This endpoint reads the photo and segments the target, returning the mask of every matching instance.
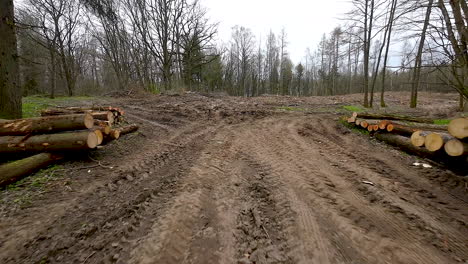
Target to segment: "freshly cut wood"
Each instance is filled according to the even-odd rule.
[[[428,150],[433,152],[437,151],[443,148],[445,143],[455,138],[451,136],[451,135],[439,133],[431,133],[425,137],[425,146]]]
[[[120,138],[121,132],[119,130],[115,129],[116,130],[112,130],[110,134],[110,137],[115,140]]]
[[[374,124],[373,127],[373,131],[378,131],[379,129],[379,125],[378,124]]]
[[[388,125],[391,124],[391,121],[387,120],[383,120],[379,122],[379,129],[382,130],[386,130]]]
[[[73,132],[53,134],[30,136],[10,136],[0,137],[0,153],[13,153],[25,151],[28,152],[53,152],[77,150],[95,149],[98,144],[99,139],[96,133],[88,131],[81,131],[79,132]]]
[[[362,120],[357,119],[355,123],[357,125],[355,126],[360,126],[362,121]]]
[[[457,157],[465,155],[468,155],[468,144],[457,139],[451,139],[453,140],[449,140],[445,145],[444,148],[448,155],[453,157]]]
[[[415,131],[411,136],[411,142],[414,146],[419,147],[423,147],[425,144],[426,136],[430,134],[432,132],[420,131]]]
[[[107,111],[103,112],[91,112],[91,113],[94,118],[95,119],[100,120],[107,121],[111,124],[113,124],[115,119],[113,113],[110,111]]]
[[[98,143],[96,144],[100,145],[102,144],[104,139],[104,135],[102,131],[100,130],[103,128],[94,128],[94,130],[93,128],[94,132],[96,135],[98,139]]]
[[[361,127],[367,129],[369,125],[370,124],[366,121],[362,121],[361,123]]]
[[[388,133],[389,132],[390,132],[394,134],[397,134],[405,136],[409,136],[413,134],[414,132],[418,131],[418,129],[395,124],[391,123],[393,124],[388,124],[386,129]]]
[[[356,113],[356,112],[352,114],[357,118],[370,119],[392,120],[397,120],[413,122],[418,123],[426,123],[433,124],[433,120],[431,119],[424,118],[420,118],[405,116],[398,115],[384,114],[363,113]]]
[[[6,164],[0,165],[0,187],[3,187],[13,183],[19,180],[23,177],[35,172],[40,169],[44,168],[54,163],[63,158],[61,155],[52,154],[48,153],[42,153],[24,159],[12,162]]]
[[[407,152],[418,155],[419,156],[425,158],[430,158],[439,157],[442,155],[438,152],[432,152],[424,148],[414,146],[409,138],[404,136],[394,134],[384,133],[374,133],[376,138],[389,144],[397,147]]]
[[[0,136],[4,136],[8,135],[12,136],[17,135],[23,135],[43,133],[47,133],[74,130],[89,129],[93,127],[94,123],[94,119],[92,115],[88,113],[88,114],[65,115],[61,116],[53,116],[22,119],[8,121],[0,123]]]
[[[350,123],[355,123],[356,119],[355,117],[351,117],[347,119],[347,122]]]
[[[466,117],[464,118],[459,118],[451,121],[448,127],[448,130],[451,135],[459,139],[462,139],[468,137],[468,118]]]
[[[112,126],[108,121],[95,120],[95,126],[99,127],[104,134],[110,134]]]
[[[138,131],[139,127],[138,125],[134,124],[133,125],[129,125],[121,128],[119,129],[120,133],[120,135],[124,135]]]

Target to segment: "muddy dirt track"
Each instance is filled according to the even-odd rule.
[[[102,163],[88,170],[81,170],[87,161],[72,162],[63,165],[67,171],[64,176],[33,195],[31,203],[24,207],[11,206],[7,201],[16,195],[5,191],[1,195],[4,201],[0,218],[0,263],[357,263],[465,263],[468,259],[468,220],[466,179],[437,166],[431,169],[411,167],[416,158],[351,131],[337,123],[339,115],[333,111],[334,100],[321,100],[314,105],[303,106],[299,100],[293,107],[309,107],[315,111],[278,111],[277,106],[284,105],[284,101],[261,99],[246,102],[236,99],[200,99],[197,95],[159,99],[136,99],[113,102],[125,107],[131,120],[142,125],[141,132],[94,154]]]

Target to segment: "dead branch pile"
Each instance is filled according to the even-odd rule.
[[[134,132],[138,130],[138,126],[134,125],[124,126],[124,112],[121,108],[105,107],[61,107],[42,110],[41,117],[13,120],[0,120],[0,155],[7,155],[24,153],[34,155],[27,158],[0,165],[0,187],[10,184],[23,177],[62,159],[72,152],[83,151],[90,151],[110,142],[119,139],[120,136]]]
[[[378,139],[399,147],[403,148],[408,151],[423,157],[428,157],[435,156],[441,158],[460,157],[464,157],[468,156],[468,117],[460,118],[451,121],[449,125],[435,125],[432,119],[421,118],[393,115],[386,115],[363,113],[355,113],[350,117],[345,120],[358,128],[367,130]]]

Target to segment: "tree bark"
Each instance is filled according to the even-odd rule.
[[[438,153],[431,152],[424,148],[417,147],[412,144],[410,139],[406,137],[398,135],[382,133],[376,133],[374,136],[379,140],[383,141],[389,144],[399,148],[403,150],[412,154],[415,154],[421,157],[426,158],[432,158],[436,157],[441,155]]]
[[[419,123],[424,123],[433,124],[434,120],[426,118],[421,118],[405,116],[396,115],[388,114],[383,114],[363,113],[356,113],[356,112],[352,115],[358,118],[369,119],[378,119],[404,121]]]
[[[139,126],[138,126],[134,124],[132,125],[126,126],[122,128],[119,129],[120,133],[120,135],[124,135],[129,134],[135,132],[139,129]]]
[[[0,3],[0,118],[9,119],[21,118],[22,114],[22,92],[19,83],[19,67],[17,49],[17,43],[15,31],[14,12],[14,7],[13,0],[2,0]]]
[[[98,146],[98,138],[95,132],[84,131],[82,132],[71,132],[65,133],[44,135],[30,136],[10,136],[0,137],[0,153],[34,152],[56,152],[78,150],[84,150],[93,149]]]
[[[412,80],[411,99],[410,108],[417,108],[417,99],[418,91],[420,84],[420,80],[422,57],[423,50],[425,42],[426,35],[427,29],[429,25],[432,8],[434,0],[429,0],[425,18],[420,40],[419,43],[418,51],[416,55],[415,64]]]
[[[60,116],[42,117],[25,119],[21,119],[3,122],[0,122],[0,136],[7,136],[24,135],[42,133],[50,133],[55,132],[88,129],[92,128],[94,125],[94,119],[91,114],[79,114],[77,115],[68,115]]]
[[[63,158],[62,156],[54,154],[46,153],[42,153],[31,157],[5,164],[0,165],[0,187],[3,187],[13,183],[19,180],[23,177],[33,173],[54,163]]]

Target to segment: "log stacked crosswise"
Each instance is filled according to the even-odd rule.
[[[0,155],[4,157],[13,154],[23,153],[34,156],[0,165],[0,187],[10,184],[23,177],[66,157],[68,152],[81,151],[89,151],[95,149],[100,145],[119,139],[123,135],[137,131],[139,127],[135,125],[123,126],[124,112],[121,108],[94,106],[96,107],[60,107],[43,110],[40,117],[12,120],[0,120]]]
[[[428,156],[435,155],[440,157],[442,154],[448,157],[460,157],[468,155],[468,117],[464,117],[452,120],[448,125],[440,125],[434,124],[434,120],[430,119],[397,115],[365,113],[353,113],[352,117],[346,118],[347,123],[355,125],[355,127],[365,129],[371,133],[377,138],[393,145],[397,145],[420,156]]]

